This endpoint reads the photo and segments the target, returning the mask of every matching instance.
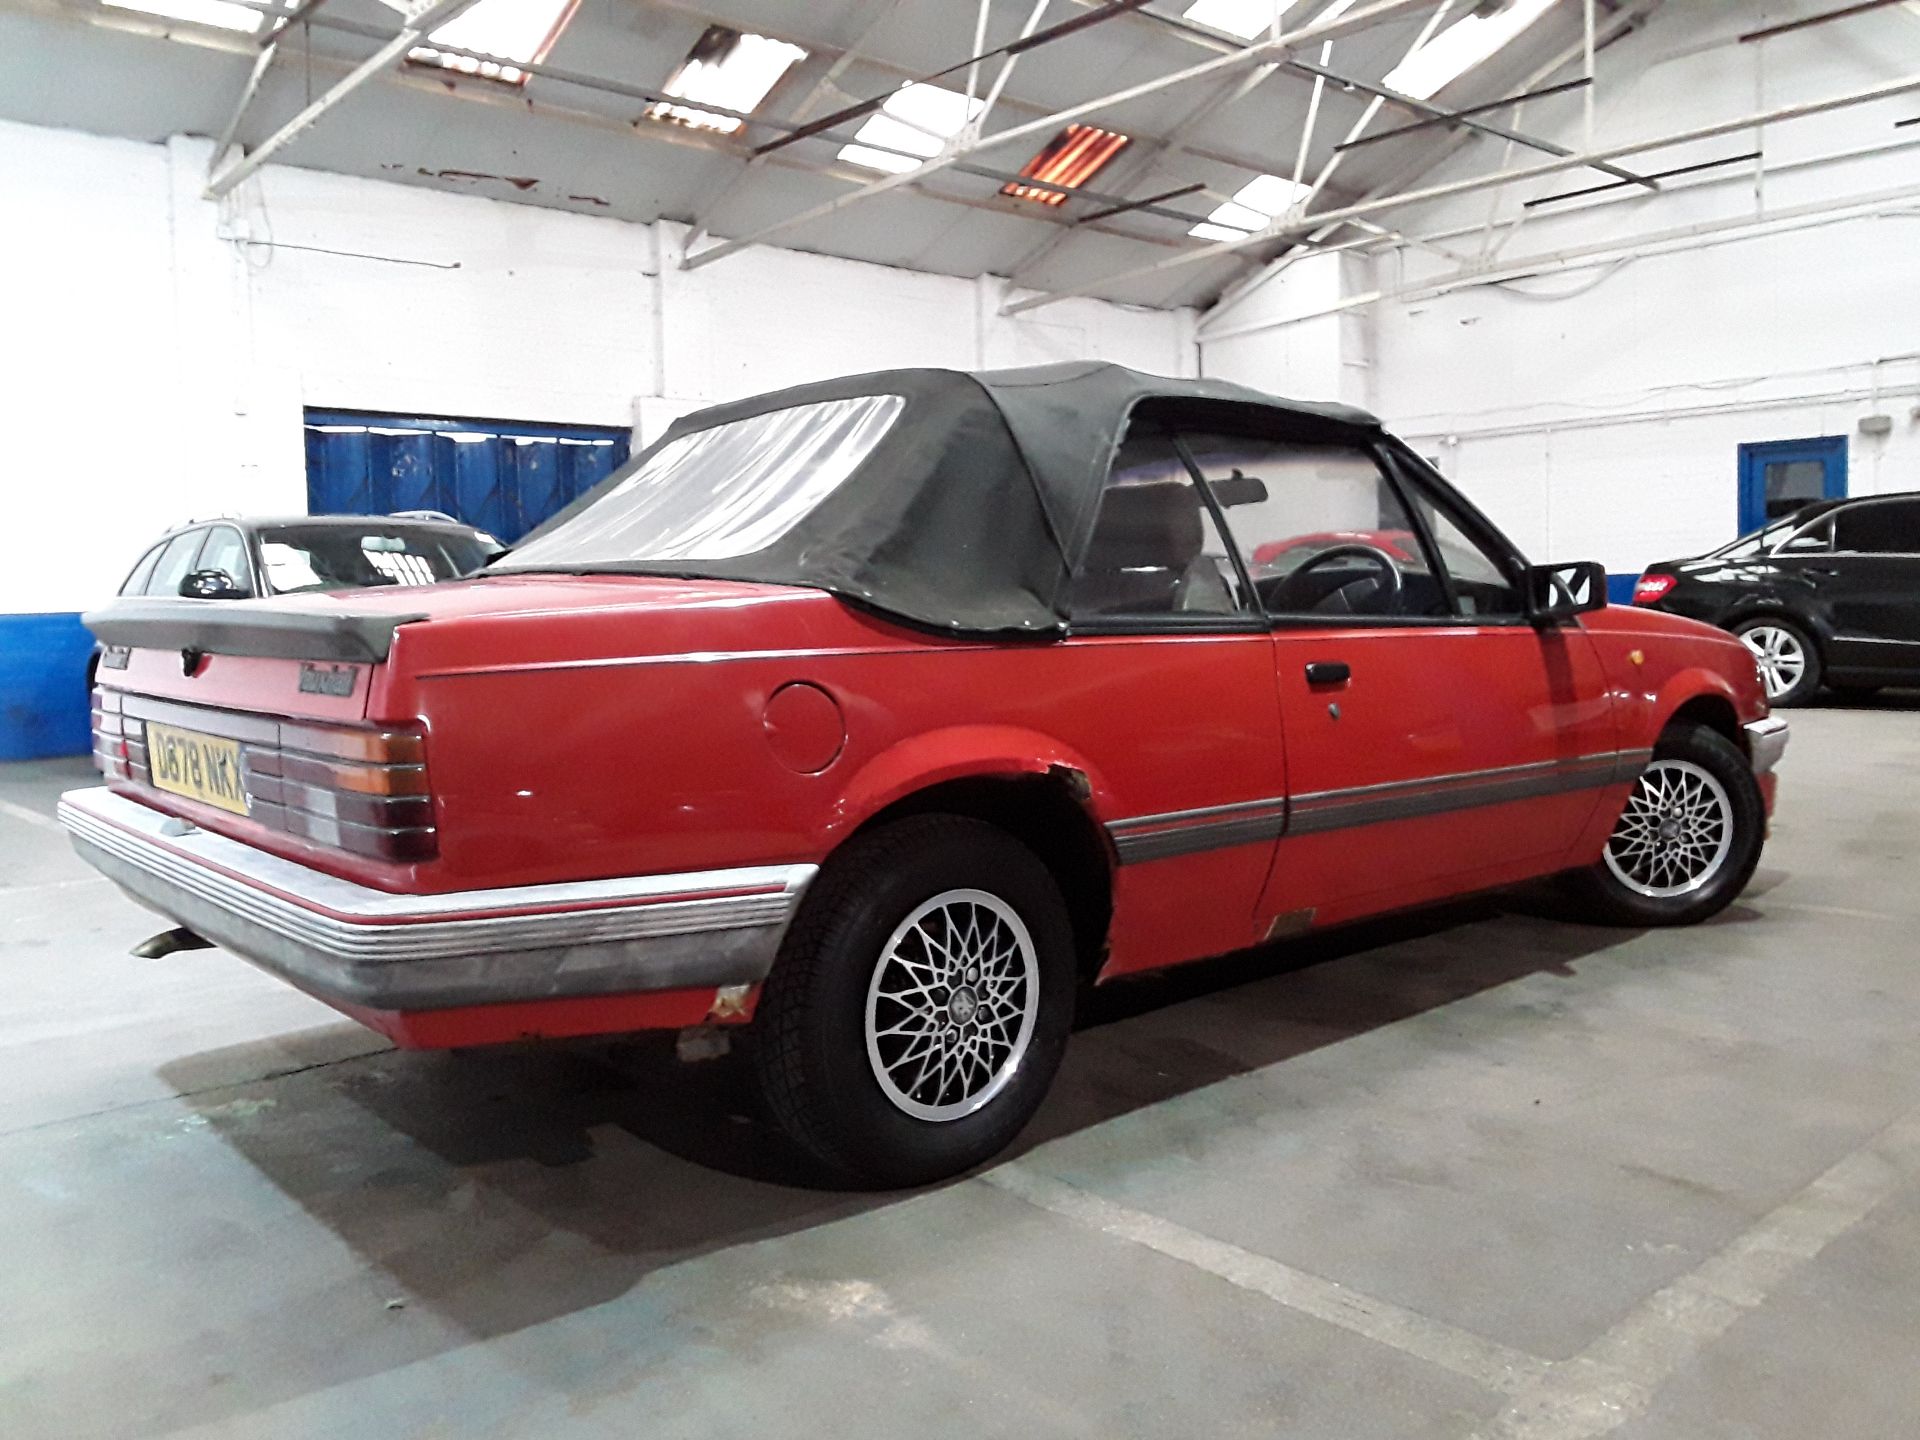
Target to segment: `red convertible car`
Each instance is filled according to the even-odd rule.
[[[106,786],[65,796],[61,815],[87,860],[181,927],[165,945],[217,942],[409,1047],[437,1047],[711,1024],[738,1025],[774,1121],[832,1177],[875,1186],[924,1182],[977,1164],[1007,1144],[1034,1112],[1061,1060],[1080,986],[1533,877],[1563,873],[1592,916],[1643,926],[1700,921],[1739,893],[1758,861],[1785,734],[1738,639],[1680,617],[1606,606],[1598,566],[1534,567],[1426,464],[1359,410],[1283,402],[1237,386],[1082,365],[988,374],[906,369],[811,385],[699,412],[478,576],[446,583],[227,603],[127,600],[87,618],[108,651],[93,717]],[[1305,536],[1316,548],[1270,576],[1250,561]]]

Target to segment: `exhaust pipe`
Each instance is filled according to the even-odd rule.
[[[212,948],[214,943],[185,927],[177,927],[159,933],[132,947],[130,954],[137,958],[158,959],[176,952]]]

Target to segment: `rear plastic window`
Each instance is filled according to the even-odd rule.
[[[685,435],[657,451],[571,520],[511,551],[505,569],[554,568],[619,562],[721,560],[756,553],[776,543],[848,479],[894,423],[905,402],[897,395],[870,395],[791,407],[748,417]]]

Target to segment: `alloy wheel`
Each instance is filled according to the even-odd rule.
[[[1735,812],[1725,787],[1710,772],[1689,760],[1656,759],[1643,770],[1605,850],[1605,864],[1622,884],[1644,897],[1665,898],[1695,893],[1709,883],[1721,870],[1733,848]]]
[[[1793,633],[1781,627],[1762,624],[1746,630],[1739,637],[1756,658],[1768,699],[1773,701],[1793,690],[1800,682],[1806,671],[1808,658],[1801,642]]]
[[[894,931],[882,951],[869,985],[865,1019],[866,1046],[872,1073],[893,1106],[917,1119],[942,1123],[973,1114],[993,1099],[1015,1076],[1034,1032],[1040,997],[1038,950],[1025,924],[1008,903],[983,890],[954,888],[919,904]]]

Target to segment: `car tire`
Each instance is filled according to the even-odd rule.
[[[1779,617],[1765,616],[1742,621],[1733,631],[1755,656],[1770,706],[1783,708],[1807,703],[1820,688],[1823,665],[1816,643],[1802,625]]]
[[[769,1116],[829,1183],[862,1188],[891,1188],[935,1182],[982,1163],[1011,1143],[1037,1110],[1060,1063],[1072,1021],[1076,985],[1074,940],[1066,906],[1051,872],[1031,851],[1000,828],[958,815],[912,816],[856,838],[830,860],[807,894],[764,986],[751,1029],[752,1067]]]
[[[1694,924],[1718,914],[1745,888],[1759,860],[1766,829],[1765,802],[1747,758],[1733,741],[1707,725],[1683,722],[1667,727],[1639,776],[1599,862],[1565,878],[1584,916],[1603,923],[1648,927]]]

